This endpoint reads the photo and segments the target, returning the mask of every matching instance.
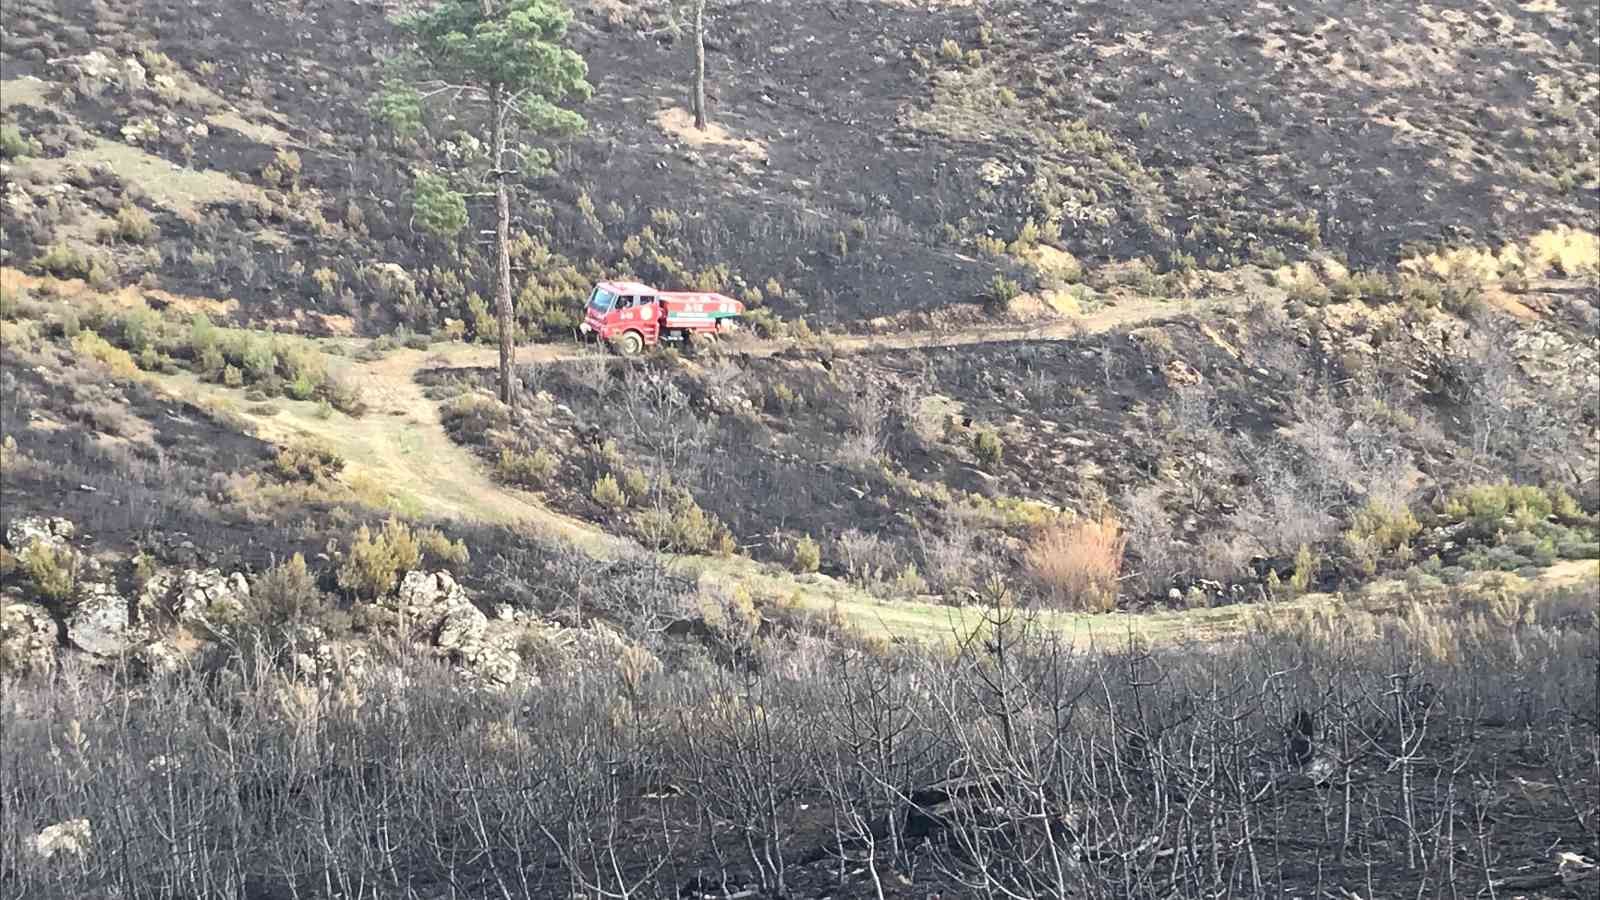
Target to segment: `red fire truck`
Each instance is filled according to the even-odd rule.
[[[585,319],[579,329],[582,339],[606,341],[624,356],[633,356],[660,342],[693,344],[712,341],[733,328],[744,307],[738,300],[718,293],[694,292],[662,292],[637,282],[607,281],[596,285],[587,304]]]

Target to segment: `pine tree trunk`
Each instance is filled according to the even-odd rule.
[[[497,285],[496,302],[499,324],[499,388],[500,400],[508,405],[513,402],[514,314],[512,301],[509,246],[510,208],[504,168],[505,136],[505,99],[503,86],[496,85],[493,93],[492,112],[492,161],[496,192],[497,226]]]
[[[703,19],[705,0],[696,0],[694,10],[695,72],[693,98],[693,109],[696,129],[703,130],[707,127],[705,107],[705,51]]]

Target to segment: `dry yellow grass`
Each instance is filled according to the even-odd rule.
[[[11,267],[0,267],[0,287],[7,291],[45,292],[71,302],[100,303],[123,307],[149,305],[152,300],[168,309],[185,314],[201,313],[218,318],[230,315],[238,310],[238,301],[234,299],[220,299],[172,293],[158,289],[148,289],[135,286],[125,286],[114,291],[102,291],[93,288],[81,279],[61,279],[49,276],[34,276]]]
[[[29,76],[0,81],[0,109],[21,105],[34,106],[44,106],[46,102],[46,94],[52,83]]]
[[[1525,241],[1507,244],[1495,251],[1484,247],[1450,248],[1423,256],[1414,256],[1399,263],[1402,270],[1444,278],[1465,277],[1484,283],[1496,282],[1512,274],[1536,277],[1552,272],[1568,276],[1600,271],[1600,234],[1560,224],[1536,233]]]
[[[763,144],[754,140],[735,137],[723,126],[713,121],[707,122],[707,128],[703,130],[695,128],[692,112],[681,107],[674,106],[659,111],[654,119],[662,131],[690,146],[697,147],[711,146],[732,149],[754,160],[766,160],[768,151]]]

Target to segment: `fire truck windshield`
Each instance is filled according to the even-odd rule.
[[[615,295],[601,288],[597,287],[592,294],[589,307],[597,313],[605,313],[610,311],[615,300]]]

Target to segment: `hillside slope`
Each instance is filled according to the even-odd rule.
[[[1148,8],[1123,3],[714,3],[708,8],[712,133],[695,134],[682,110],[689,49],[673,39],[665,3],[580,3],[571,33],[596,86],[585,135],[556,149],[554,174],[527,182],[518,206],[523,323],[532,333],[562,330],[588,278],[621,270],[668,284],[692,281],[765,301],[785,317],[843,324],[977,299],[998,272],[1047,289],[1081,277],[1056,248],[1093,263],[1145,259],[1144,285],[1170,293],[1205,292],[1186,273],[1330,253],[1356,268],[1385,267],[1427,247],[1510,243],[1556,223],[1588,227],[1600,188],[1595,137],[1596,14],[1580,4],[1450,3],[1392,9],[1345,1],[1290,7],[1182,2]],[[7,164],[7,262],[88,271],[125,284],[151,272],[175,291],[237,294],[242,316],[261,322],[303,311],[307,327],[434,330],[453,317],[475,328],[469,291],[487,295],[482,247],[444,245],[413,230],[408,198],[415,171],[460,172],[471,152],[463,109],[430,111],[430,135],[400,143],[369,112],[381,58],[394,49],[387,6],[323,1],[230,3],[200,15],[176,2],[19,0],[0,34],[5,113],[34,161]],[[126,192],[161,228],[161,251],[96,240],[98,227],[117,215]],[[396,286],[375,264],[396,263],[415,281]],[[38,259],[55,246],[78,249],[83,258]]]

